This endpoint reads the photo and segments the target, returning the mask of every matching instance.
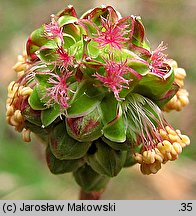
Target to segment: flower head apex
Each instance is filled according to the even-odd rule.
[[[71,72],[63,71],[65,72],[61,72],[61,74],[48,73],[51,75],[51,76],[48,81],[52,86],[52,87],[47,88],[47,95],[45,96],[50,97],[50,98],[46,105],[52,105],[50,104],[55,103],[59,104],[62,109],[65,109],[69,107],[68,102],[69,99],[68,92],[69,89],[67,85],[67,79],[71,74]]]
[[[150,64],[150,68],[151,72],[158,75],[163,76],[165,75],[164,67],[164,63],[165,65],[167,55],[163,53],[167,48],[163,43],[162,41],[157,48],[153,51],[150,59],[151,63]]]
[[[94,41],[98,42],[100,47],[103,47],[109,44],[112,48],[119,49],[120,49],[123,47],[123,43],[124,43],[128,40],[124,37],[127,33],[126,29],[127,25],[126,22],[121,22],[121,20],[119,20],[116,24],[112,24],[109,19],[104,19],[106,18],[101,17],[102,27],[96,36],[98,37],[94,38]]]
[[[63,34],[62,29],[59,25],[57,21],[55,20],[55,16],[53,15],[51,15],[51,22],[49,24],[45,24],[44,27],[46,37],[50,39],[60,38],[61,43],[63,44],[64,40],[63,39]]]
[[[104,83],[102,84],[108,87],[113,91],[115,96],[117,100],[120,100],[119,96],[119,92],[123,89],[121,88],[128,88],[128,85],[130,80],[125,79],[123,76],[123,75],[128,73],[129,71],[130,73],[130,68],[126,65],[127,61],[121,62],[116,62],[112,59],[113,60],[106,60],[105,59],[106,63],[104,66],[106,72],[105,76],[103,76],[97,73],[94,76],[100,81]]]

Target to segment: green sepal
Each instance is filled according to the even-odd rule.
[[[103,127],[103,125],[101,121],[101,116],[98,109],[96,107],[93,111],[86,115],[81,117],[75,118],[67,118],[66,121],[66,126],[68,134],[73,138],[81,142],[86,142],[93,141],[97,139],[103,135],[102,129]]]
[[[78,61],[82,59],[83,55],[83,50],[84,52],[83,47],[83,40],[81,40],[75,43],[71,46],[69,48],[69,55],[73,55],[76,60]]]
[[[141,46],[142,48],[144,39],[145,31],[145,30],[140,17],[139,16],[135,16],[134,18],[133,16],[133,20],[134,30],[133,35],[131,39],[132,39],[132,43],[137,46]]]
[[[47,144],[48,142],[48,137],[50,129],[51,128],[43,128],[40,126],[36,126],[38,125],[33,124],[26,120],[25,123],[25,128],[30,129],[30,131],[34,133],[35,135],[41,139],[41,141]]]
[[[118,102],[114,96],[114,94],[112,93],[108,93],[108,95],[107,93],[101,102],[100,105],[99,104],[102,114],[102,120],[104,125],[105,125],[115,119],[115,118],[117,114]]]
[[[40,47],[47,43],[49,40],[45,35],[45,29],[43,24],[41,27],[32,32],[30,37],[33,44],[34,44]]]
[[[123,166],[124,167],[129,167],[134,165],[138,162],[132,157],[133,153],[130,149],[129,151],[128,149],[125,162]]]
[[[81,19],[86,19],[84,20],[91,18],[89,19],[97,25],[95,26],[100,26],[101,24],[101,17],[107,18],[109,17],[111,22],[114,24],[119,20],[119,16],[115,10],[110,6],[105,7],[105,6],[101,7],[97,7],[93,9],[88,11],[81,16]]]
[[[41,118],[41,111],[37,110],[33,110],[29,105],[22,111],[22,114],[25,119],[26,120],[31,123],[35,125],[40,126],[42,125]]]
[[[70,24],[76,22],[77,22],[78,19],[75,17],[67,15],[63,15],[65,16],[61,16],[58,20],[59,21],[57,21],[60,27],[64,26],[68,24]]]
[[[164,94],[166,95],[161,96],[163,97],[158,100],[153,101],[161,108],[162,107],[172,99],[175,94],[176,94],[179,89],[179,86],[175,83],[173,83],[171,88]]]
[[[102,175],[101,175],[94,171],[91,167],[86,164],[78,169],[76,170],[78,171],[73,172],[74,177],[76,182],[80,185],[83,190],[87,192],[96,191],[100,191],[104,189],[108,183],[110,179],[109,177]]]
[[[61,112],[60,107],[60,105],[56,104],[50,108],[46,109],[42,111],[41,112],[41,121],[43,126],[46,127],[52,123],[56,118],[60,116]]]
[[[39,48],[49,41],[45,36],[44,33],[45,33],[44,30],[44,25],[42,26],[31,33],[30,37],[28,39],[26,46],[28,56],[29,56],[33,59],[37,58],[37,56],[35,54],[36,51],[40,49]]]
[[[98,43],[94,41],[90,41],[87,46],[88,55],[90,58],[94,58],[94,59],[98,57],[100,52],[100,49],[98,47]]]
[[[125,142],[126,140],[126,126],[123,117],[121,105],[120,107],[119,105],[118,112],[116,115],[116,118],[110,122],[106,125],[104,126],[103,131],[103,135],[108,139],[113,142]]]
[[[163,97],[166,92],[170,90],[174,81],[174,75],[173,71],[170,71],[169,73],[169,77],[164,79],[154,74],[150,73],[144,76],[139,82],[136,86],[133,91],[136,93],[138,93],[151,99],[154,101],[158,100]]]
[[[80,117],[86,115],[96,108],[95,107],[101,102],[101,101],[104,95],[103,93],[99,91],[99,89],[95,87],[92,83],[88,82],[89,83],[85,82],[86,83],[81,83],[78,87],[78,88],[73,98],[70,102],[70,106],[67,110],[67,115],[69,118],[73,118]]]
[[[76,41],[74,37],[72,35],[64,33],[64,36],[63,37],[65,42],[63,46],[66,50],[67,49],[76,43]]]
[[[146,75],[149,71],[149,69],[148,65],[147,65],[141,61],[136,59],[133,59],[129,60],[127,64],[128,64],[128,66],[137,72],[142,75]],[[131,85],[133,85],[133,82],[131,82]]]
[[[65,33],[71,35],[76,41],[80,41],[81,39],[81,32],[79,27],[73,23],[72,23],[65,25],[63,28],[63,33]]]
[[[97,29],[98,29],[96,25],[94,23],[87,19],[81,19],[79,22],[80,25],[82,29],[83,33],[84,34],[91,38],[95,35],[97,35]]]
[[[33,91],[28,99],[28,103],[29,103],[32,109],[37,110],[43,110],[48,108],[46,107],[44,102],[42,101],[40,96],[42,95],[41,91],[43,90],[40,87],[40,85],[36,85],[33,89]]]
[[[66,130],[66,126],[64,122],[63,122],[59,124],[51,131],[49,139],[49,142],[51,150],[55,157],[61,160],[69,160],[81,158],[86,154],[91,144],[91,142],[79,142],[68,135]]]
[[[49,146],[46,149],[46,159],[49,170],[50,168],[51,173],[56,174],[61,174],[75,171],[85,163],[86,162],[82,159],[68,160],[60,160],[55,157],[52,153]]]
[[[105,143],[115,150],[119,150],[123,151],[128,150],[129,146],[130,147],[127,142],[122,142],[124,143],[120,142],[113,142],[109,140],[103,136],[104,137],[101,137],[104,142]]]
[[[47,64],[53,63],[55,62],[57,58],[57,54],[56,54],[54,49],[44,48],[43,49],[36,52],[36,54],[40,59],[42,62],[49,63]]]
[[[113,149],[107,145],[101,140],[98,140],[93,143],[95,146],[96,151],[88,155],[88,163],[97,173],[111,177],[113,177],[117,175],[119,173],[123,166],[126,158],[126,151],[117,151]]]
[[[43,74],[38,73],[36,74],[35,75],[35,79],[38,81],[40,85],[44,86],[48,86],[52,85],[48,83],[48,78],[49,80],[50,76],[49,74],[45,74],[41,73]]]

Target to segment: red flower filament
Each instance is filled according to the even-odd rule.
[[[95,38],[93,40],[97,42],[98,42],[100,47],[103,47],[109,44],[112,47],[117,49],[121,49],[123,47],[123,43],[124,43],[128,40],[124,37],[126,33],[127,35],[127,31],[125,30],[127,26],[128,25],[124,22],[122,22],[120,23],[121,20],[119,20],[117,24],[111,24],[109,20],[107,20],[102,17],[102,19],[101,17],[103,29],[99,31]]]

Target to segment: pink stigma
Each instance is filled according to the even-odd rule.
[[[162,76],[164,76],[166,72],[164,69],[165,68],[164,64],[166,60],[166,55],[163,53],[162,52],[168,48],[162,44],[164,43],[162,41],[161,44],[153,51],[150,59],[151,61],[149,67],[150,65],[150,69],[152,73]]]
[[[61,108],[65,109],[69,107],[68,102],[69,98],[68,93],[69,88],[67,86],[67,82],[66,84],[67,79],[71,74],[71,72],[68,73],[66,70],[65,72],[60,74],[61,75],[50,73],[49,73],[51,76],[48,81],[49,83],[53,85],[53,86],[48,88],[47,91],[47,96],[50,97],[49,102],[48,100],[47,105],[51,105],[51,103],[57,103],[59,104]]]
[[[68,54],[63,47],[58,47],[56,51],[56,52],[58,55],[56,62],[60,64],[60,66],[61,66],[65,68],[67,68],[68,65],[72,63],[73,59],[73,56],[69,56]]]
[[[123,47],[123,43],[127,42],[127,39],[124,37],[127,33],[126,29],[127,25],[124,21],[120,23],[121,20],[117,21],[119,22],[115,24],[111,24],[110,21],[102,17],[101,20],[102,22],[102,26],[104,30],[100,30],[96,36],[97,38],[92,39],[100,44],[98,45],[101,47],[107,46],[105,45],[109,44],[112,47],[117,49],[121,49]]]
[[[64,42],[62,28],[60,27],[58,23],[55,19],[54,16],[51,16],[51,22],[49,24],[45,24],[44,26],[45,30],[45,34],[48,39],[60,38],[62,45]]]
[[[108,87],[113,91],[115,96],[117,100],[120,100],[119,96],[119,92],[123,89],[121,88],[128,88],[129,82],[131,80],[127,80],[122,76],[127,73],[130,72],[130,68],[126,65],[127,61],[118,63],[113,61],[114,60],[105,60],[106,62],[106,64],[104,65],[106,73],[105,77],[97,73],[93,75],[100,81],[103,82],[104,85]]]

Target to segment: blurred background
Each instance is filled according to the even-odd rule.
[[[5,119],[5,103],[8,83],[16,78],[16,74],[11,67],[17,62],[17,55],[21,54],[25,46],[26,39],[30,33],[44,23],[49,21],[50,15],[61,10],[69,4],[73,4],[79,16],[88,9],[102,4],[114,6],[124,16],[133,14],[141,16],[146,30],[146,35],[152,47],[155,49],[162,40],[169,46],[167,52],[169,57],[177,60],[179,67],[185,68],[187,72],[187,78],[185,82],[186,87],[190,93],[190,105],[181,112],[172,112],[164,115],[168,120],[176,129],[179,128],[183,133],[188,135],[191,139],[191,145],[184,150],[179,160],[165,164],[161,170],[155,175],[145,176],[141,174],[137,165],[131,168],[123,169],[117,177],[112,179],[103,195],[102,199],[196,199],[196,99],[195,95],[196,91],[196,6],[196,0],[120,0],[98,0],[75,0],[71,1],[59,0],[0,0],[0,199],[77,199],[79,188],[74,181],[72,175],[68,174],[56,176],[51,174],[46,165],[44,154],[45,148],[34,136],[31,143],[24,143],[21,138],[20,134],[14,131],[12,127],[7,125]]]

